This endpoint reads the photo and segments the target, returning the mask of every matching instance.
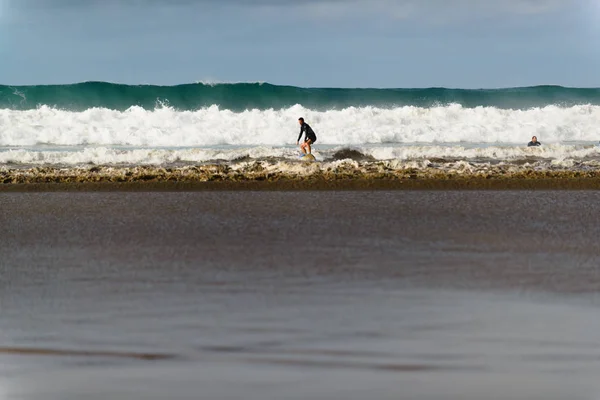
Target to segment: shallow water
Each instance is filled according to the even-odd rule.
[[[409,164],[413,168],[423,168],[432,164],[442,169],[451,168],[457,161],[476,167],[503,165],[519,168],[526,164],[531,168],[547,170],[559,169],[576,170],[597,168],[600,160],[600,148],[596,141],[560,141],[546,142],[540,147],[526,147],[527,140],[518,143],[491,142],[444,142],[370,143],[338,145],[317,143],[312,150],[318,161],[329,162],[348,158],[365,162],[390,162],[394,164]],[[11,146],[0,146],[0,169],[15,168],[55,167],[88,168],[92,166],[130,167],[139,166],[154,166],[170,168],[185,165],[195,166],[201,164],[225,163],[234,166],[243,160],[257,162],[295,162],[301,150],[293,143],[289,145],[223,145],[201,146],[144,146],[106,145],[60,145],[54,144]],[[286,170],[285,165],[279,165],[282,171]]]
[[[595,399],[600,397],[600,320],[597,316],[600,284],[599,211],[600,193],[567,191],[410,192],[226,192],[158,193],[0,193],[0,399],[167,399],[401,399]]]

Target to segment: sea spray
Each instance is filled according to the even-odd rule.
[[[527,143],[534,134],[542,143],[577,142],[594,142],[600,138],[600,106],[584,105],[568,107],[550,106],[525,110],[507,110],[490,107],[466,108],[457,104],[427,108],[406,106],[396,108],[352,107],[339,110],[317,111],[298,105],[278,110],[250,110],[235,112],[212,106],[193,111],[179,111],[171,107],[162,107],[151,110],[136,106],[120,111],[103,108],[92,108],[81,112],[67,111],[45,106],[30,110],[0,109],[0,146],[23,146],[50,145],[73,146],[89,145],[155,147],[178,147],[227,145],[260,146],[282,146],[295,143],[299,129],[296,118],[303,115],[316,131],[320,145],[340,145],[430,143]]]

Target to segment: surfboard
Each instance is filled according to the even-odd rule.
[[[307,154],[303,156],[302,155],[301,160],[305,161],[310,162],[316,161],[315,157],[311,154]]]

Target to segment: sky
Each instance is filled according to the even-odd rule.
[[[492,88],[540,85],[544,84],[578,87],[600,87],[600,0],[0,0],[0,84],[15,85],[71,83],[89,81],[167,85],[195,82],[264,82],[307,87],[363,87],[402,88],[429,87]]]

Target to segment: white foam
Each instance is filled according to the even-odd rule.
[[[388,109],[369,107],[358,108],[352,107],[339,110],[315,111],[297,105],[283,110],[249,110],[237,113],[214,106],[193,111],[177,111],[168,107],[146,110],[140,107],[132,107],[123,112],[99,108],[78,112],[63,111],[46,106],[33,110],[21,111],[0,109],[0,146],[73,145],[157,147],[182,147],[228,145],[263,146],[279,146],[295,144],[299,130],[296,118],[303,116],[316,131],[319,144],[340,145],[351,145],[393,143],[527,143],[534,134],[545,144],[569,141],[597,141],[600,137],[600,106],[577,106],[566,108],[551,106],[526,110],[504,110],[491,107],[464,108],[459,105],[442,106],[433,108],[403,107]]]
[[[212,79],[208,79],[198,80],[194,83],[212,87],[217,86],[226,85],[249,84],[255,84],[262,85],[266,83],[266,81],[225,81],[217,79]]]
[[[299,150],[295,147],[272,147],[268,146],[225,148],[176,148],[172,149],[150,148],[140,148],[126,149],[101,146],[99,147],[81,147],[64,150],[15,148],[0,151],[0,165],[83,165],[87,164],[100,165],[120,164],[125,165],[165,165],[181,163],[199,163],[223,160],[230,161],[247,158],[258,160],[271,158],[287,160],[298,160]],[[529,148],[522,146],[503,146],[469,147],[455,145],[371,146],[356,146],[352,148],[376,160],[393,160],[401,162],[414,162],[420,165],[427,165],[436,160],[447,162],[461,161],[481,163],[490,162],[510,162],[516,160],[542,160],[551,161],[553,165],[566,166],[582,160],[600,160],[600,147],[589,145],[573,145],[551,144],[538,148]],[[325,149],[317,149],[313,152],[318,160],[329,160],[344,147],[338,146]]]
[[[378,160],[398,159],[403,160],[432,159],[436,158],[443,159],[457,159],[476,160],[480,159],[503,160],[511,160],[529,158],[537,158],[561,160],[566,159],[580,159],[594,157],[600,157],[600,147],[595,145],[576,145],[549,144],[539,147],[527,147],[523,145],[516,145],[468,147],[459,145],[386,146],[365,148],[359,149],[363,154],[369,155]]]

